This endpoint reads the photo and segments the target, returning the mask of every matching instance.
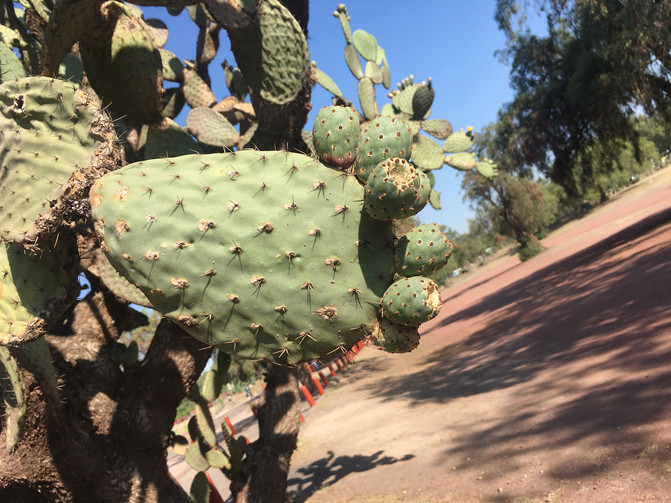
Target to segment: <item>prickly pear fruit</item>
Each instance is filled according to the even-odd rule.
[[[381,318],[374,328],[370,338],[374,345],[390,353],[407,353],[417,348],[420,341],[420,337],[416,326],[406,326],[393,323],[385,318]]]
[[[408,278],[402,278],[391,285],[383,295],[382,302],[384,316],[394,323],[409,326],[417,326],[435,317],[440,310],[442,304],[439,289],[434,281],[423,276],[415,276]]]
[[[318,157],[326,163],[345,169],[352,165],[356,159],[356,151],[359,145],[360,125],[358,117],[350,107],[335,106],[323,107],[316,117],[313,129],[313,144]]]
[[[419,225],[407,232],[398,242],[395,249],[396,269],[397,273],[404,276],[429,276],[447,264],[449,258],[452,252],[453,246],[442,232],[439,225],[432,223]]]
[[[333,170],[303,155],[280,152],[246,151],[225,154],[193,155],[135,163],[100,178],[91,192],[92,210],[110,262],[123,276],[141,288],[155,308],[195,337],[240,357],[290,365],[319,358],[350,347],[368,334],[377,314],[380,298],[393,279],[392,224],[373,220],[361,207],[363,189],[355,177]]]
[[[381,161],[396,157],[408,160],[410,156],[413,136],[412,132],[406,123],[398,118],[386,116],[380,116],[362,126],[359,147],[357,151],[357,161],[355,167],[358,178],[365,184],[370,173]]]
[[[389,220],[408,217],[415,214],[421,210],[419,189],[420,185],[419,175],[414,166],[404,159],[398,158],[393,158],[386,161],[382,161],[370,174],[364,188],[364,207],[370,216],[379,220]]]

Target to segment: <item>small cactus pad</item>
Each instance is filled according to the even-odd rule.
[[[378,54],[380,49],[374,36],[368,33],[363,30],[359,29],[352,34],[352,43],[361,56],[368,61],[376,62],[378,58]]]
[[[84,92],[75,89],[72,83],[44,77],[30,77],[0,84],[0,240],[20,242],[36,238],[36,221],[50,212],[52,203],[59,195],[72,175],[79,170],[87,167],[99,143],[99,138],[91,133],[91,126],[98,108]]]
[[[0,41],[0,83],[9,81],[25,77],[25,71],[20,61],[9,46],[5,43]]]
[[[469,131],[460,130],[460,131],[455,132],[448,137],[444,143],[443,148],[444,152],[449,153],[453,153],[464,152],[471,149],[474,143],[474,138],[471,132]]]
[[[417,326],[435,317],[440,310],[442,304],[439,289],[434,281],[423,276],[416,276],[408,278],[403,278],[392,284],[383,295],[382,303],[384,316],[394,323],[409,326]]]
[[[415,214],[421,210],[419,189],[420,185],[419,175],[414,166],[404,159],[398,158],[393,158],[386,161],[382,161],[371,173],[364,187],[364,208],[374,218],[380,220],[389,220],[408,217]]]
[[[186,128],[188,132],[197,138],[199,142],[205,145],[217,147],[231,147],[235,145],[239,139],[239,134],[226,118],[221,114],[207,107],[199,107],[191,110],[188,114],[186,120]]]
[[[412,161],[418,168],[425,171],[438,169],[442,168],[444,161],[444,153],[440,145],[430,138],[422,135],[418,135],[413,143],[411,156]]]
[[[27,338],[32,338],[44,332],[51,311],[59,305],[66,296],[67,277],[61,265],[65,251],[61,249],[53,251],[44,250],[41,255],[32,255],[19,244],[0,243],[0,345],[17,345]]]
[[[412,102],[413,118],[420,119],[424,119],[429,112],[435,96],[435,92],[429,80],[429,84],[424,84],[417,87],[412,97]]]
[[[483,176],[487,178],[492,178],[498,176],[498,168],[496,164],[492,161],[488,159],[484,159],[476,163],[475,167],[478,173]]]
[[[93,212],[109,261],[123,276],[141,288],[155,308],[195,337],[239,357],[289,364],[317,359],[350,347],[368,334],[377,314],[380,298],[393,279],[393,232],[390,224],[373,220],[362,209],[363,189],[355,177],[336,171],[300,154],[244,150],[233,153],[185,156],[135,163],[100,178],[90,193]]]
[[[26,400],[22,374],[16,361],[7,348],[0,347],[0,394],[2,395],[3,407],[3,428],[6,438],[5,447],[7,452],[11,453],[16,447],[20,438],[23,428],[26,409]]]
[[[397,273],[404,276],[429,276],[447,264],[449,258],[452,252],[453,246],[436,223],[419,225],[407,232],[397,243],[395,252]]]
[[[390,353],[407,353],[417,348],[420,341],[420,336],[416,326],[409,326],[399,325],[391,322],[385,318],[381,318],[375,326],[370,338],[373,344],[383,350]]]
[[[360,124],[356,113],[350,107],[331,106],[322,108],[316,117],[313,129],[313,144],[319,158],[326,163],[345,169],[352,165],[356,159],[356,151],[359,145]]]
[[[453,128],[450,122],[446,120],[442,119],[430,119],[422,122],[421,127],[424,131],[432,136],[437,139],[446,140],[453,132]]]
[[[465,171],[469,171],[473,169],[476,165],[476,161],[475,156],[472,152],[460,152],[446,157],[445,162],[447,164],[451,167],[458,170]]]
[[[364,184],[370,173],[381,161],[396,157],[409,160],[411,151],[413,134],[407,124],[398,118],[386,116],[380,116],[363,125],[361,132],[359,149],[357,151],[357,160],[355,168],[358,177]]]

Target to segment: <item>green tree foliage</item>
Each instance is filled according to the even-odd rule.
[[[671,1],[634,0],[626,2],[615,0],[540,1],[519,3],[509,0],[498,0],[496,18],[508,37],[508,49],[502,53],[512,64],[511,82],[516,98],[501,111],[502,128],[509,137],[508,144],[515,147],[521,156],[521,166],[535,166],[563,186],[572,195],[577,195],[581,184],[606,171],[612,170],[620,150],[628,140],[634,147],[634,154],[640,159],[636,131],[629,122],[637,106],[642,107],[649,116],[671,117]],[[547,15],[548,35],[536,36],[525,29],[524,18],[527,12],[539,10]],[[592,147],[597,140],[608,145],[608,150],[598,151]]]

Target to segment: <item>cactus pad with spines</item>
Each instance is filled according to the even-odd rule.
[[[427,133],[437,139],[444,140],[448,138],[453,132],[452,124],[448,121],[443,119],[430,119],[422,121],[422,129]]]
[[[379,300],[393,278],[392,224],[372,220],[362,209],[363,189],[355,177],[330,169],[306,156],[281,152],[242,151],[228,154],[192,155],[133,164],[102,177],[92,190],[91,202],[109,259],[116,269],[145,293],[154,307],[195,337],[240,357],[293,364],[337,353],[365,337],[376,318]]]
[[[470,131],[466,131],[462,130],[453,133],[444,141],[443,150],[447,153],[455,153],[464,152],[471,149],[474,144],[474,137]]]
[[[4,83],[0,87],[0,240],[19,242],[35,239],[38,231],[35,222],[51,213],[50,203],[57,198],[72,175],[79,170],[87,167],[99,143],[99,138],[91,133],[91,126],[98,108],[88,95],[74,88],[73,84],[45,77],[31,77]]]
[[[447,164],[451,167],[458,170],[465,171],[469,171],[476,167],[476,162],[475,155],[471,152],[460,152],[446,157],[445,162]]]
[[[239,139],[239,134],[223,115],[207,107],[199,107],[191,110],[187,116],[186,121],[186,125],[187,131],[196,137],[200,143],[210,146],[219,147],[231,147],[235,145]]]
[[[379,47],[374,36],[368,33],[363,30],[359,29],[352,34],[352,42],[357,51],[365,60],[369,61],[376,62],[378,57]]]
[[[425,171],[433,170],[442,168],[444,161],[444,152],[440,145],[430,138],[419,134],[415,139],[415,141],[412,146],[411,157],[413,163],[419,168]]]
[[[412,133],[406,122],[394,117],[380,116],[362,126],[359,148],[357,152],[357,161],[355,165],[355,170],[359,179],[365,183],[370,173],[381,161],[396,157],[408,160],[410,158],[412,142]]]
[[[25,77],[25,71],[18,57],[15,55],[10,46],[1,41],[0,42],[0,83]]]
[[[390,286],[384,294],[382,300],[384,316],[394,323],[409,326],[417,326],[435,317],[440,310],[442,304],[439,290],[434,281],[423,276],[416,276],[400,279]]]
[[[428,83],[417,86],[417,87],[412,97],[412,102],[413,118],[420,119],[424,119],[429,112],[435,96],[435,92],[431,83],[431,78]]]
[[[378,220],[389,220],[408,217],[417,213],[422,209],[419,205],[420,199],[419,189],[420,181],[418,173],[414,166],[404,159],[400,158],[394,158],[381,162],[372,170],[364,187],[364,208],[372,217]]]
[[[447,264],[452,251],[453,247],[438,225],[434,223],[417,225],[398,240],[395,251],[397,273],[404,276],[429,276]]]
[[[354,110],[349,107],[331,106],[324,108],[317,114],[313,128],[313,145],[318,156],[323,162],[345,169],[352,165],[356,160],[356,152],[359,145],[359,138],[361,130],[359,120]]]

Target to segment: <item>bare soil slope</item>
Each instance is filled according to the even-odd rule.
[[[671,177],[668,169],[545,239],[546,251],[524,264],[514,257],[501,259],[471,278],[443,292],[444,307],[439,317],[426,325],[419,349],[407,355],[390,355],[366,347],[348,375],[319,402],[302,429],[290,479],[294,502],[326,503],[337,502],[600,502],[671,501]]]

